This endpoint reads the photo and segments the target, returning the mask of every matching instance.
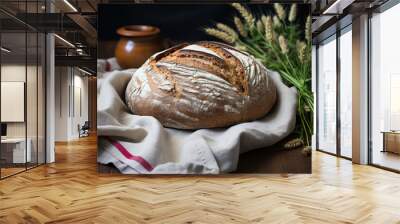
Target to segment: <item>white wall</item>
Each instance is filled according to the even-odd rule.
[[[7,65],[2,65],[1,68],[1,81],[15,81],[26,82],[25,78],[26,70],[25,64],[23,65],[13,64],[9,64]],[[10,137],[25,137],[25,122],[10,122],[12,123],[7,123],[7,136]],[[6,108],[1,108],[1,110],[6,110]],[[32,69],[28,67],[28,70]]]
[[[87,76],[82,76],[82,73],[78,71],[78,75],[76,74],[77,70],[75,70],[74,81],[73,85],[74,87],[73,97],[75,102],[74,103],[73,113],[72,126],[73,127],[72,131],[72,135],[74,136],[78,136],[78,130],[77,128],[78,124],[83,125],[85,121],[88,121],[88,80]]]
[[[78,125],[83,125],[88,119],[88,78],[81,72],[75,68],[69,67],[56,67],[56,76],[55,107],[55,117],[56,121],[55,124],[56,126],[55,141],[67,141],[79,138]],[[80,105],[82,110],[80,113]]]
[[[44,163],[45,138],[44,140],[45,132],[44,125],[45,127],[44,103],[45,95],[44,97],[45,90],[43,89],[44,83],[44,75],[40,66],[38,67],[29,65],[25,67],[25,64],[3,64],[1,67],[1,81],[11,81],[24,82],[26,86],[26,106],[24,104],[20,112],[25,113],[26,111],[27,119],[22,122],[7,122],[7,137],[12,138],[24,138],[26,134],[31,144],[30,146],[32,153],[33,162],[36,162],[36,158],[39,159],[38,163]],[[3,107],[0,109],[4,112],[8,110],[12,110],[11,108]],[[24,90],[22,90],[21,94],[24,94]],[[37,152],[40,155],[37,157]]]
[[[55,70],[55,141],[68,141],[68,118],[69,114],[68,113],[68,102],[69,98],[68,93],[69,78],[68,73],[68,67],[56,67]]]
[[[26,74],[26,68],[29,75],[37,72],[35,66],[29,66],[25,67],[25,65],[11,64],[6,64],[1,66],[1,81],[11,81],[26,82],[25,78]],[[8,137],[25,137],[25,122],[7,122],[7,133]],[[36,88],[27,88],[27,106],[35,107],[34,111],[36,111]],[[29,123],[28,128],[32,127],[36,131],[36,121],[37,117],[36,113],[27,113],[27,118]],[[29,79],[29,86],[36,86],[36,80]],[[7,108],[1,108],[1,110],[7,110]],[[32,108],[28,111],[33,111]],[[34,104],[30,103],[34,102]],[[29,132],[28,135],[29,138]]]

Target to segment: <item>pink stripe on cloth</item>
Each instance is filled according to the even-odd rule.
[[[149,172],[153,170],[153,166],[144,159],[143,157],[134,155],[129,152],[124,146],[117,141],[114,140],[108,137],[106,137],[107,140],[125,156],[125,158],[129,159],[130,160],[134,160],[143,166]]]
[[[109,61],[107,59],[106,62],[105,71],[109,72],[110,70],[111,72],[111,65]]]

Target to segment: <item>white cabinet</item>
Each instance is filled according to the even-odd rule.
[[[31,151],[32,143],[31,139],[28,138],[25,143],[25,138],[8,138],[6,139],[2,139],[1,141],[2,147],[7,147],[12,153],[12,163],[20,163],[31,162],[32,158],[32,154]],[[25,150],[25,144],[27,144],[26,151]]]

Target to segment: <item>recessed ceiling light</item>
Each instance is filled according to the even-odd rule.
[[[62,37],[56,34],[53,35],[63,42],[69,46],[73,48],[75,48],[75,45],[68,41]]]
[[[90,76],[93,75],[91,73],[85,70],[78,67],[78,71],[79,70],[84,73]]]
[[[63,0],[65,4],[69,6],[74,12],[78,12],[78,10],[67,0]]]
[[[1,47],[1,49],[0,47],[1,51],[3,51],[7,53],[10,53],[12,51],[4,47]]]
[[[356,0],[337,0],[327,8],[322,14],[342,14],[344,9],[353,3]]]

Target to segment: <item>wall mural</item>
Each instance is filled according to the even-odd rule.
[[[212,174],[235,173],[311,173],[311,137],[313,133],[313,95],[311,89],[311,21],[309,4],[234,4],[177,4],[99,5],[98,80],[98,163],[100,172],[118,172],[126,174]]]

